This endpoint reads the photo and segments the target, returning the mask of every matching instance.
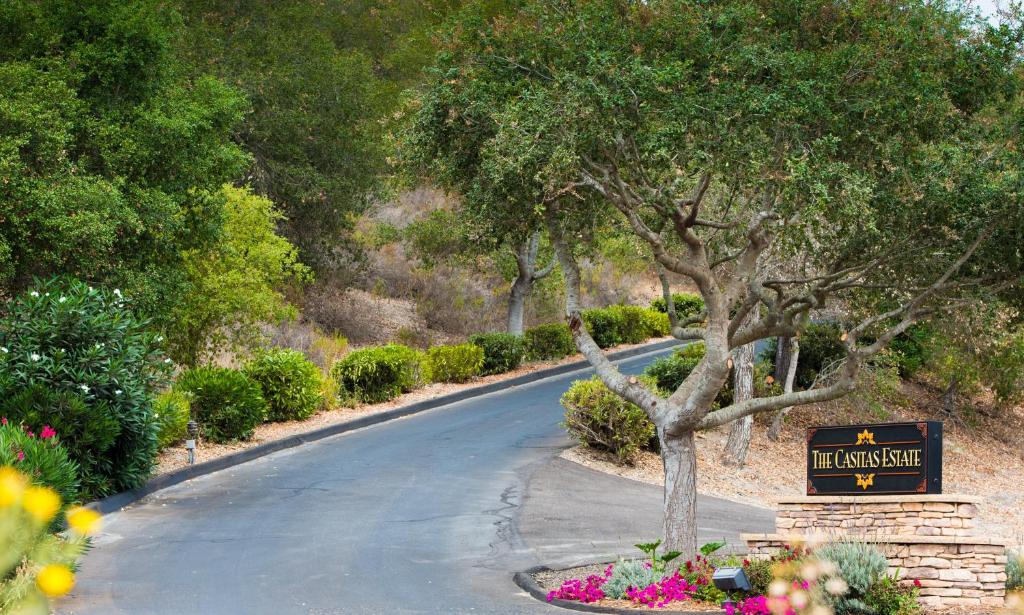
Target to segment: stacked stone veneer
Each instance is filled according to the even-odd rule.
[[[776,522],[778,534],[743,534],[752,555],[769,556],[785,544],[850,538],[876,544],[889,560],[890,573],[898,573],[907,583],[915,579],[921,582],[921,603],[931,606],[1002,606],[1005,595],[1006,542],[973,535],[978,498],[957,495],[913,495],[909,496],[811,496],[780,501]]]

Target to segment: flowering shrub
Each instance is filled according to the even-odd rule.
[[[4,410],[9,420],[26,424],[37,433],[47,424],[58,431],[69,454],[80,466],[83,495],[91,498],[141,486],[150,475],[157,451],[157,429],[152,417],[151,396],[166,380],[171,365],[160,350],[161,339],[148,331],[149,322],[136,316],[120,290],[104,291],[74,280],[56,279],[37,283],[33,290],[8,301],[0,326],[0,398],[7,400],[35,386],[27,404]]]
[[[548,592],[547,599],[550,603],[553,599],[572,600],[587,603],[599,601],[606,596],[600,588],[608,581],[612,574],[613,565],[609,565],[604,572],[604,576],[590,575],[585,580],[575,579],[570,579],[563,582],[559,589]]]
[[[0,613],[38,614],[44,615],[50,612],[49,598],[64,595],[74,586],[73,567],[86,546],[85,537],[98,529],[100,520],[97,512],[81,508],[70,509],[64,516],[70,531],[61,535],[50,534],[46,529],[54,524],[62,505],[61,497],[52,489],[32,484],[29,477],[13,468],[0,466],[0,544],[5,545],[0,551]]]
[[[35,485],[51,488],[66,502],[74,501],[78,495],[79,485],[77,464],[69,458],[67,453],[60,444],[55,431],[46,424],[38,435],[26,427],[11,423],[7,418],[1,418],[0,423],[0,466],[14,467]]]
[[[757,595],[744,599],[737,604],[727,603],[725,606],[726,615],[733,615],[736,613],[743,615],[771,615],[772,611],[769,609],[766,597],[762,595]]]
[[[637,604],[641,604],[651,608],[662,608],[675,601],[682,601],[691,600],[698,589],[677,572],[665,577],[660,581],[643,588],[631,588],[627,590],[626,595],[628,599]]]

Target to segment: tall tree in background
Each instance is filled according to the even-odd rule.
[[[164,318],[177,297],[188,291],[188,281],[182,267],[181,252],[215,243],[221,222],[221,184],[237,178],[248,161],[230,137],[245,110],[244,96],[214,78],[188,78],[173,53],[173,42],[180,31],[179,17],[156,1],[9,0],[0,5],[0,288],[8,292],[25,288],[32,277],[63,273],[125,289],[145,312]]]
[[[595,0],[537,1],[522,2],[521,10],[492,18],[468,11],[453,29],[432,76],[421,121],[444,133],[445,156],[465,162],[451,167],[477,187],[504,186],[516,174],[542,190],[535,198],[500,200],[498,190],[466,190],[466,198],[500,226],[544,218],[566,281],[566,312],[576,344],[609,389],[645,410],[657,428],[665,470],[664,529],[668,549],[696,551],[696,433],[759,413],[838,398],[853,390],[859,370],[891,340],[921,318],[995,296],[1020,279],[1024,214],[1020,206],[1020,50],[1017,23],[994,26],[957,4],[918,1],[728,0],[723,2]],[[678,389],[666,397],[611,365],[580,320],[578,252],[588,245],[596,221],[611,210],[649,247],[660,267],[691,279],[705,301],[701,322],[673,326],[677,339],[704,341],[705,357]],[[798,336],[814,314],[842,301],[852,322],[840,336],[845,355],[836,370],[812,389],[738,401],[717,410],[712,404],[728,378],[732,351],[762,338]]]

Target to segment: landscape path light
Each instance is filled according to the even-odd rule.
[[[736,606],[731,596],[730,592],[741,591],[751,591],[751,586],[744,571],[741,567],[720,567],[713,572],[712,580],[716,588],[725,592],[726,597],[721,606],[726,609],[728,605]]]
[[[188,453],[188,464],[194,464],[195,458],[196,440],[198,436],[198,425],[196,421],[190,420],[187,424],[187,438],[185,442],[185,447]]]

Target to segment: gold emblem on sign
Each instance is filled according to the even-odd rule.
[[[873,433],[865,429],[864,431],[857,434],[857,440],[856,445],[868,444],[875,445]]]
[[[858,473],[853,475],[856,476],[857,486],[867,490],[868,487],[873,485],[873,479],[875,475],[874,473],[866,474],[862,474]]]

